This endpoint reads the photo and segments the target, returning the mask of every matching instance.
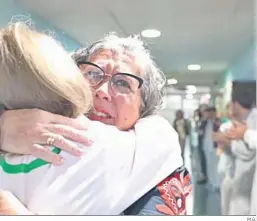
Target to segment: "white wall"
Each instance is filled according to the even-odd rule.
[[[199,106],[199,99],[195,99],[189,100],[183,98],[183,96],[179,95],[167,95],[165,98],[165,108],[162,110],[160,115],[167,119],[172,125],[175,118],[175,114],[177,110],[181,109],[184,111],[186,119],[187,118],[192,117],[194,112]]]

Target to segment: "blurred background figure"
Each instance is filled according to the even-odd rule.
[[[190,124],[188,120],[184,118],[184,112],[182,110],[178,110],[176,113],[176,117],[173,124],[174,128],[177,132],[179,137],[179,141],[181,149],[181,152],[183,160],[184,160],[184,156],[186,141],[189,134],[190,128]]]
[[[189,136],[190,154],[190,158],[192,158],[197,153],[196,149],[197,150],[199,144],[198,141],[198,130],[199,122],[201,118],[201,114],[199,109],[197,109],[194,111],[194,115],[191,117],[190,122],[190,132]]]
[[[197,182],[200,184],[202,184],[206,183],[207,179],[208,179],[207,174],[206,156],[205,154],[204,145],[205,130],[208,118],[208,114],[207,107],[202,107],[201,109],[200,107],[199,117],[200,117],[197,124],[198,140],[198,153],[200,165],[199,172],[199,178]]]
[[[257,130],[255,129],[249,129],[246,123],[245,122],[241,124],[235,124],[227,131],[226,135],[229,139],[234,140],[242,140],[248,145],[250,149],[255,150],[256,150],[257,142]],[[254,173],[254,178],[252,187],[251,200],[251,207],[250,214],[254,215],[255,213],[256,215],[256,194],[257,196],[256,187],[257,183],[256,182],[256,169]],[[233,186],[232,184],[231,189]]]
[[[221,143],[219,142],[222,141],[227,140],[225,134],[233,124],[234,119],[233,116],[232,109],[232,105],[233,104],[229,103],[226,106],[226,113],[225,117],[228,118],[226,122],[221,124],[219,131],[220,132],[214,132],[213,135],[213,140],[218,144],[217,149],[217,156],[219,157],[218,170],[219,175],[221,179],[220,189],[221,197],[221,214],[224,215],[228,215],[229,213],[229,206],[231,199],[231,194],[233,186],[233,179],[235,167],[235,160],[234,156],[231,151],[230,146],[230,144],[225,145],[225,142]]]
[[[204,134],[203,143],[205,156],[207,163],[207,170],[208,184],[210,184],[211,189],[215,190],[219,190],[220,184],[220,178],[218,174],[217,168],[218,162],[218,157],[216,153],[217,144],[212,138],[213,132],[217,132],[218,131],[221,124],[220,120],[217,116],[215,107],[209,107],[207,110],[208,115],[207,116],[206,124],[204,128]]]
[[[243,139],[237,140],[231,139],[227,139],[230,140],[231,151],[235,157],[235,168],[233,180],[233,187],[231,195],[231,200],[229,210],[229,215],[247,215],[251,214],[251,207],[253,211],[253,206],[251,202],[253,202],[255,197],[257,197],[252,194],[257,190],[253,190],[256,188],[256,183],[254,183],[255,178],[256,164],[256,149],[249,147],[249,143],[246,143]],[[247,126],[250,130],[257,130],[257,111],[255,107],[256,101],[256,84],[252,87],[237,87],[237,84],[234,84],[232,92],[232,109],[233,117],[241,124],[246,122]]]

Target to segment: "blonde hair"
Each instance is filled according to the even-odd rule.
[[[68,53],[51,37],[36,31],[22,22],[18,22],[10,25],[0,30],[0,102],[8,109],[39,108],[54,113],[71,117],[75,117],[81,114],[88,113],[92,105],[92,94],[90,86]]]

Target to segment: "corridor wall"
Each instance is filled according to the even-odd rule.
[[[231,96],[232,84],[233,81],[240,81],[244,82],[251,81],[256,81],[256,62],[254,62],[255,58],[255,53],[256,47],[255,45],[251,45],[245,52],[245,53],[236,60],[227,70],[222,76],[219,83],[218,88],[222,93],[223,101],[224,104],[230,101]]]
[[[26,20],[31,19],[35,25],[38,30],[50,32],[58,41],[60,41],[67,51],[71,52],[75,50],[80,47],[80,44],[69,36],[69,35],[60,30],[49,22],[45,20],[45,19],[35,14],[28,11],[14,1],[12,0],[0,0],[0,27],[4,27],[5,26],[11,21],[20,20],[18,19]]]

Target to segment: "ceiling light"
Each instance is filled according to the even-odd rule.
[[[189,89],[196,89],[196,86],[194,85],[187,85],[186,88]]]
[[[142,36],[148,38],[156,38],[161,36],[161,32],[157,30],[153,29],[146,29],[148,30],[143,30],[141,33]]]
[[[193,99],[193,95],[191,94],[187,94],[186,97],[187,100],[189,100]]]
[[[198,91],[197,90],[196,86],[192,85],[188,85],[186,86],[187,90],[186,93],[190,94],[194,94]]]
[[[170,78],[172,79],[168,79],[167,82],[168,85],[174,85],[178,83],[178,80],[174,78]]]
[[[201,68],[201,66],[197,64],[190,64],[189,66],[188,64],[188,68],[187,66],[188,70],[192,70],[192,71],[196,70],[200,70]]]

